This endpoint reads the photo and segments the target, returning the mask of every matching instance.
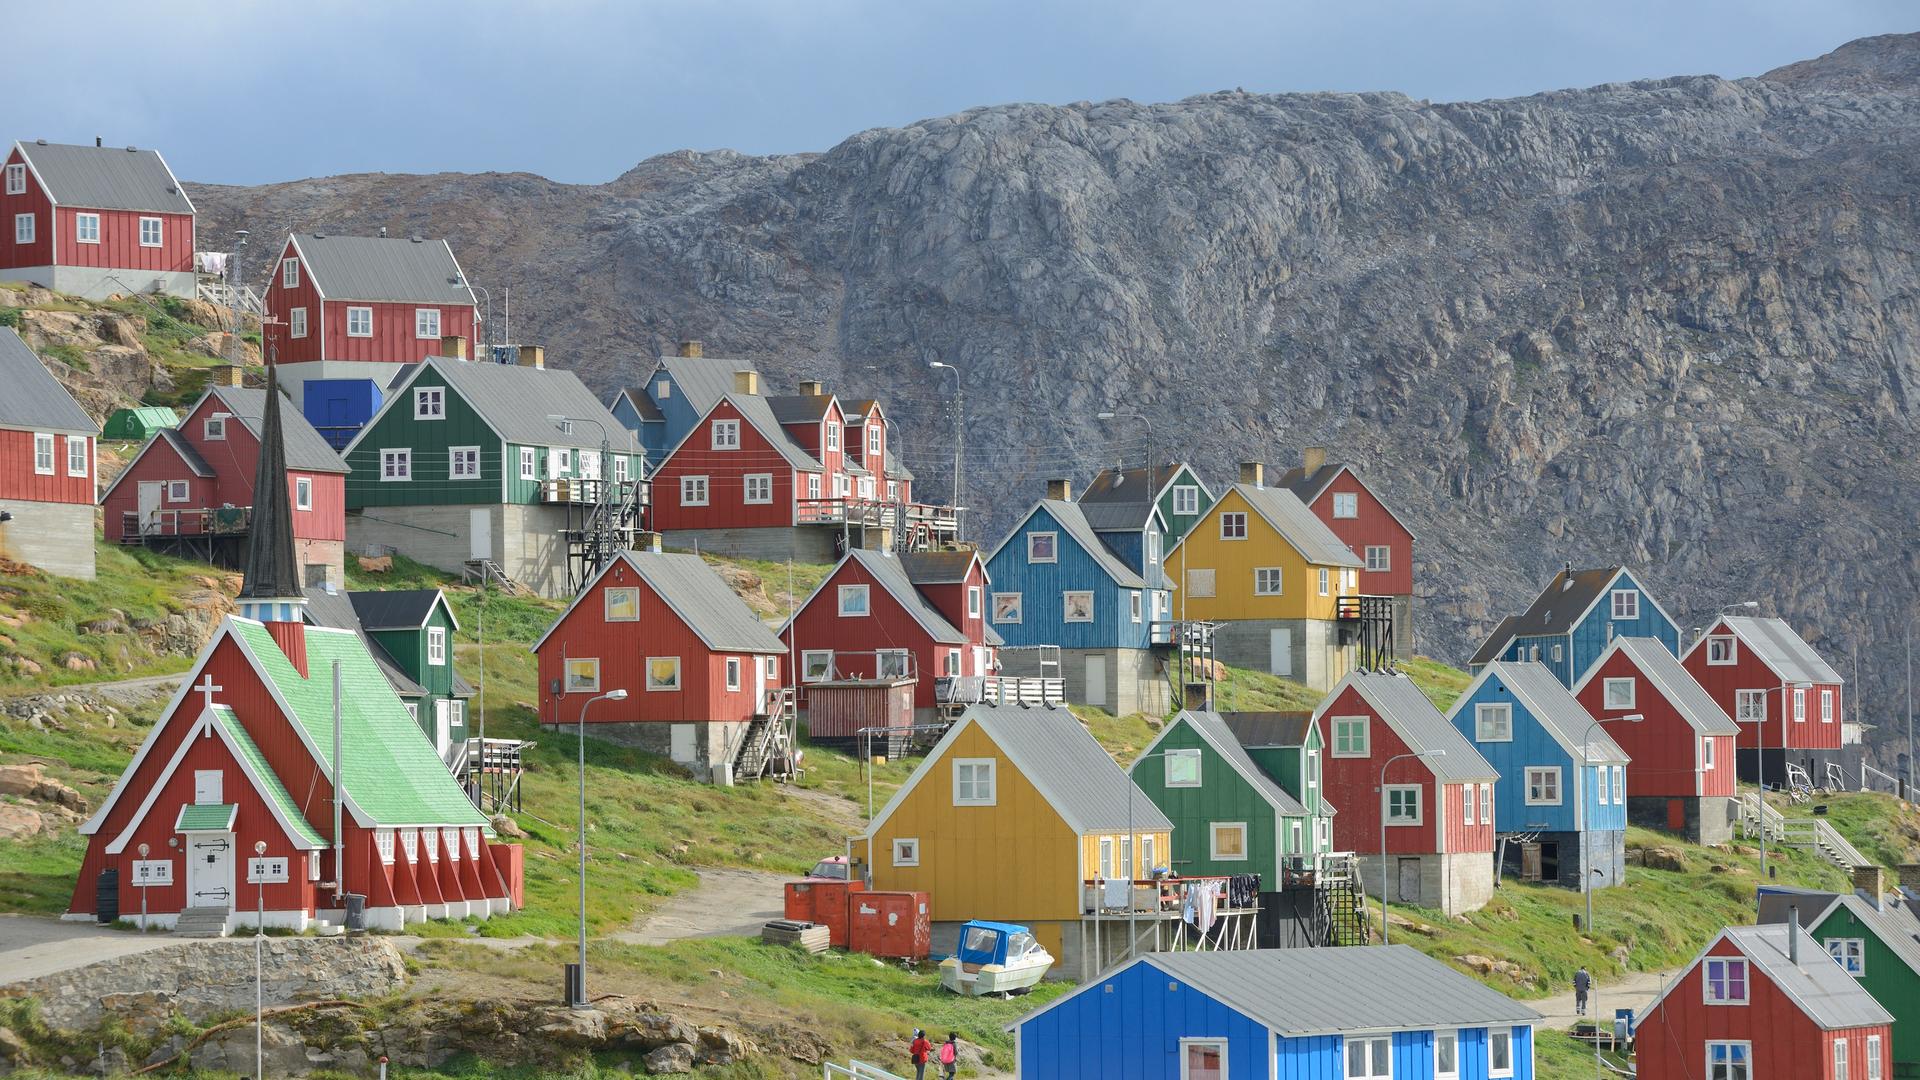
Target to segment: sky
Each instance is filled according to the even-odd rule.
[[[1676,74],[1754,75],[1867,35],[1920,30],[1920,9],[1909,0],[1207,0],[715,0],[472,0],[460,4],[403,0],[309,0],[305,3],[94,0],[85,3],[16,5],[8,17],[12,37],[49,46],[8,51],[7,137],[157,147],[186,181],[254,184],[354,172],[525,171],[572,183],[605,183],[647,157],[679,149],[731,149],[754,154],[822,151],[857,132],[1004,102],[1167,101],[1228,88],[1258,92],[1395,90],[1436,101],[1473,100]]]

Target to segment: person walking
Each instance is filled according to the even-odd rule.
[[[956,1075],[958,1054],[957,1047],[957,1033],[951,1031],[946,1041],[939,1048],[938,1059],[942,1067],[942,1075],[945,1080],[954,1080]]]
[[[911,1064],[915,1067],[915,1080],[925,1080],[925,1069],[933,1051],[933,1046],[926,1038],[922,1030],[915,1028],[909,1050]]]
[[[1573,977],[1573,985],[1575,994],[1576,1014],[1582,1016],[1586,1015],[1588,997],[1591,984],[1591,976],[1583,965],[1578,969]]]

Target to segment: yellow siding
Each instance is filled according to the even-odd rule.
[[[1133,844],[1134,850],[1134,879],[1145,880],[1151,868],[1145,864],[1145,839],[1151,836],[1153,843],[1153,864],[1160,866],[1172,866],[1172,854],[1170,833],[1164,831],[1135,833]],[[1081,851],[1087,879],[1091,879],[1098,874],[1100,841],[1107,836],[1113,838],[1117,849],[1124,847],[1124,829],[1108,834],[1090,834],[1082,837]],[[1113,865],[1116,873],[1125,868],[1126,864],[1123,853],[1116,850]]]
[[[1335,619],[1337,597],[1342,594],[1340,566],[1328,566],[1329,594],[1322,597],[1318,591],[1319,564],[1311,564],[1235,490],[1231,488],[1167,557],[1166,564],[1176,582],[1172,605],[1176,618],[1207,621]],[[1248,514],[1248,536],[1242,540],[1220,539],[1220,515],[1229,511]],[[1282,569],[1282,592],[1278,595],[1255,595],[1255,569],[1276,566]],[[1215,570],[1215,597],[1192,597],[1187,587],[1189,570]],[[1343,591],[1357,596],[1357,586]]]

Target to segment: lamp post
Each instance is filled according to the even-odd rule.
[[[1376,793],[1380,796],[1380,862],[1382,873],[1380,892],[1382,916],[1382,945],[1389,944],[1387,897],[1388,866],[1387,829],[1389,804],[1385,792],[1386,775],[1391,766],[1401,760],[1445,757],[1447,752],[1443,749],[1429,750],[1399,754],[1389,758],[1381,767]]]
[[[577,727],[578,747],[579,798],[578,807],[578,847],[579,903],[577,980],[572,988],[574,1000],[568,1003],[572,1008],[585,1009],[588,1003],[585,987],[587,935],[586,926],[586,873],[587,867],[586,846],[586,779],[585,775],[584,734],[587,711],[593,703],[602,700],[620,701],[628,697],[625,689],[615,689],[589,698],[583,702]]]
[[[264,906],[263,897],[265,873],[257,875],[256,888],[257,905],[255,946],[256,1018],[256,1063],[255,1078],[264,1077],[263,1064],[263,976],[262,943],[264,928],[263,920]],[[253,846],[256,857],[263,856],[267,846],[265,840],[258,840]]]
[[[1764,749],[1764,736],[1765,705],[1767,695],[1779,692],[1781,699],[1781,724],[1782,732],[1783,780],[1788,733],[1788,713],[1789,704],[1786,693],[1788,689],[1805,690],[1811,683],[1789,683],[1783,680],[1781,685],[1762,690],[1760,727],[1756,735],[1756,773],[1758,810],[1758,824],[1760,836],[1760,870],[1762,882],[1768,880],[1768,855],[1765,814]]]
[[[143,934],[149,929],[148,922],[148,910],[147,887],[143,879],[140,883],[142,902],[142,916],[140,926]],[[149,844],[143,842],[138,845],[138,852],[141,860],[146,861],[150,850]]]
[[[961,533],[960,505],[963,435],[963,383],[958,369],[952,365],[939,361],[929,361],[929,369],[949,371],[954,375],[954,461],[952,483],[952,505],[955,516],[955,542],[959,541]]]

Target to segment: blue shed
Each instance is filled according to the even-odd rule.
[[[1677,656],[1680,648],[1680,628],[1634,574],[1623,566],[1575,571],[1570,564],[1554,577],[1524,613],[1504,619],[1470,659],[1468,668],[1475,673],[1493,661],[1526,661],[1543,663],[1565,687],[1574,686],[1617,636],[1654,638]]]
[[[1532,1031],[1541,1014],[1406,946],[1159,953],[1143,956],[1007,1026],[1016,1036],[1017,1076],[1039,1080],[1346,1080],[1351,1077],[1391,1077],[1395,1080],[1533,1079]]]
[[[1501,775],[1495,787],[1495,826],[1504,862],[1523,878],[1548,880],[1578,889],[1589,870],[1594,888],[1619,884],[1624,871],[1624,835],[1627,822],[1626,766],[1631,759],[1543,663],[1495,661],[1484,666],[1450,711],[1449,719]]]
[[[303,415],[308,422],[336,451],[344,449],[380,409],[383,398],[380,384],[370,379],[339,378],[307,380],[303,392]]]

